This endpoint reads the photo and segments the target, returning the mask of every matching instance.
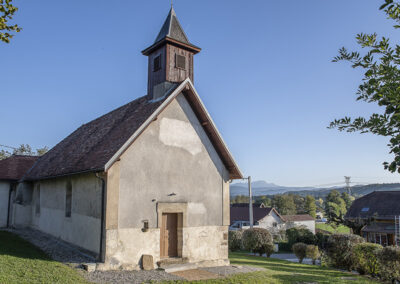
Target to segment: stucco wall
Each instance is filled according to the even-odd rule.
[[[108,177],[107,192],[107,201],[112,200],[114,195],[119,197],[118,206],[111,207],[107,206],[107,210],[118,210],[118,220],[113,216],[113,222],[118,223],[118,229],[107,231],[106,259],[115,263],[121,263],[128,262],[137,264],[142,254],[152,254],[156,260],[160,255],[160,234],[157,210],[157,204],[164,203],[178,203],[187,205],[186,223],[183,229],[183,238],[182,257],[188,257],[190,261],[197,261],[227,259],[227,246],[222,239],[229,223],[229,174],[188,103],[183,95],[179,95],[149,126],[124,153],[117,164],[113,165],[108,173],[112,173],[112,178]],[[142,232],[143,220],[148,220],[150,228],[149,232]],[[120,178],[117,183],[115,177],[118,173]],[[199,234],[198,230],[205,233]],[[113,215],[107,212],[107,216]]]
[[[10,187],[10,183],[0,181],[0,228],[2,227],[6,227],[7,225],[8,206],[9,194]]]
[[[284,223],[278,215],[273,211],[271,211],[270,214],[265,217],[259,221],[259,223],[258,227],[267,229],[272,233],[278,233],[282,228],[283,230],[285,225]],[[274,223],[278,224],[276,225],[278,226],[274,227]]]
[[[32,227],[76,245],[90,251],[98,253],[100,245],[101,191],[101,181],[93,174],[87,174],[68,177],[40,181],[34,183],[33,188],[31,212],[32,218]],[[71,217],[65,217],[66,197],[67,181],[70,181],[72,186],[72,196]],[[36,213],[36,203],[39,198],[39,184],[40,186],[40,213]]]

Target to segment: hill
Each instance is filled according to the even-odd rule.
[[[297,194],[302,196],[311,195],[317,198],[325,198],[329,193],[333,189],[343,192],[347,190],[345,187],[316,188],[314,187],[289,187],[281,186],[263,181],[256,181],[252,183],[252,190],[253,196],[258,196],[265,195],[269,196],[277,194],[286,194],[290,193]],[[352,195],[357,197],[365,195],[374,191],[385,191],[400,190],[400,183],[389,183],[387,184],[380,184],[358,185],[351,187]],[[238,195],[248,195],[248,187],[247,183],[237,183],[231,185],[230,194],[232,198]]]

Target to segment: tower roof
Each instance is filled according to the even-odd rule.
[[[154,43],[156,43],[161,40],[167,37],[174,39],[178,41],[186,44],[190,44],[190,43],[178,20],[175,12],[172,6],[167,17]]]
[[[186,49],[193,51],[194,53],[198,53],[201,49],[195,45],[191,44],[182,28],[176,15],[175,11],[172,6],[165,21],[153,44],[153,45],[142,51],[143,55],[147,55],[164,43],[167,42],[174,44]]]

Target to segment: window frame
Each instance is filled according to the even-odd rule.
[[[182,55],[176,53],[175,56],[175,68],[182,69],[182,70],[186,70],[186,57]],[[179,62],[179,58],[184,60],[183,61],[183,67],[179,66],[178,62],[179,63],[182,63],[182,62]]]
[[[156,55],[158,56],[154,57],[153,62],[153,72],[157,72],[157,71],[161,70],[161,55]],[[156,62],[158,63],[156,66]]]
[[[72,216],[72,185],[71,181],[68,181],[66,185],[65,206],[65,217],[67,218],[71,218]]]

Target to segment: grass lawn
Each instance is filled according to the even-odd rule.
[[[0,283],[87,283],[75,270],[63,264],[52,260],[44,253],[36,247],[15,235],[4,231],[0,231]]]
[[[319,229],[331,232],[332,233],[350,233],[350,228],[344,225],[341,225],[335,228],[330,225],[331,224],[323,223],[316,223],[316,229]]]
[[[52,260],[39,249],[15,235],[4,231],[0,231],[0,283],[88,283],[77,271],[65,265]],[[262,257],[249,256],[245,253],[230,253],[230,259],[232,264],[257,266],[267,269],[264,271],[236,275],[229,278],[203,281],[195,281],[190,283],[206,283],[212,284],[227,283],[337,283],[353,283],[357,284],[366,283],[379,283],[347,273],[340,272],[336,270],[309,265],[294,263],[276,259],[270,259]],[[163,282],[166,283],[189,283],[188,281]]]
[[[357,276],[349,273],[337,271],[337,270],[310,265],[294,263],[282,260],[274,259],[270,259],[263,257],[250,256],[243,253],[231,253],[230,256],[231,264],[257,266],[267,269],[263,271],[244,274],[240,274],[224,279],[219,279],[203,281],[195,281],[190,283],[206,283],[211,284],[234,283],[272,283],[276,284],[291,283],[352,283],[356,284],[379,283],[379,282],[369,280],[368,278]],[[163,283],[189,283],[184,281],[171,281]]]

